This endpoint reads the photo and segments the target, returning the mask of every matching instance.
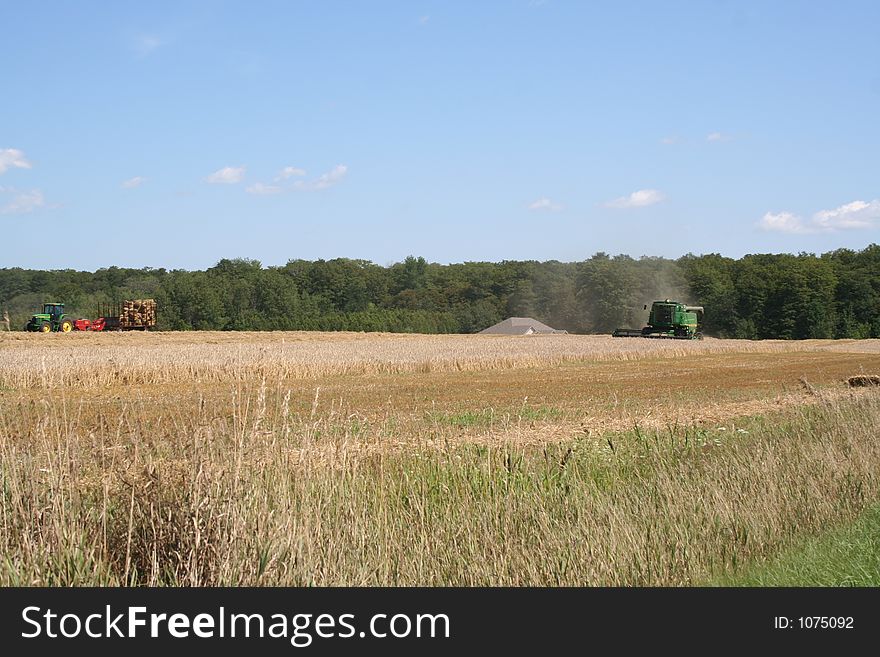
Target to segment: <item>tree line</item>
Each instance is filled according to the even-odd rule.
[[[510,316],[528,316],[573,333],[608,333],[618,326],[641,327],[648,317],[642,306],[658,299],[670,298],[706,307],[704,333],[715,336],[754,339],[855,338],[880,337],[880,246],[873,244],[860,251],[841,249],[822,254],[760,254],[734,259],[715,254],[685,256],[675,259],[597,253],[582,262],[532,261],[472,262],[443,265],[412,256],[386,267],[355,259],[291,260],[286,265],[265,267],[253,259],[224,259],[205,271],[110,267],[96,271],[0,269],[0,308],[8,313],[13,330],[20,329],[45,300],[65,303],[69,314],[93,318],[98,304],[130,298],[156,298],[159,330],[328,330],[434,333],[474,333]]]

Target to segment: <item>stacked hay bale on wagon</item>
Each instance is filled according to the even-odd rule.
[[[139,299],[137,300],[126,300],[122,302],[121,310],[119,318],[120,327],[125,328],[142,328],[144,329],[154,327],[156,323],[156,302],[152,299]]]

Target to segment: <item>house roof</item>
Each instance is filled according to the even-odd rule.
[[[479,332],[481,334],[521,335],[536,334],[550,334],[567,333],[563,330],[557,330],[535,319],[526,317],[511,317],[500,322]]]

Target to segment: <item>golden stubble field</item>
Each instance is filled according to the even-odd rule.
[[[690,584],[769,557],[793,541],[854,517],[877,499],[880,482],[880,396],[875,389],[849,389],[843,381],[851,375],[880,372],[880,341],[672,341],[565,335],[512,337],[315,333],[0,334],[0,555],[0,584],[210,585],[215,584],[463,584]]]
[[[257,333],[196,332],[190,333],[0,334],[0,399],[5,404],[63,400],[69,409],[98,409],[111,414],[127,407],[146,417],[169,418],[206,404],[219,415],[230,412],[232,403],[260,392],[269,406],[283,399],[293,418],[353,420],[364,439],[368,428],[392,422],[398,429],[384,446],[423,442],[428,428],[441,429],[445,439],[542,441],[564,439],[581,430],[594,434],[637,426],[652,428],[678,423],[710,423],[818,401],[811,386],[825,390],[825,395],[849,394],[842,382],[847,376],[880,370],[880,340],[786,341],[616,339],[604,336],[435,336],[388,334],[290,332]],[[382,438],[373,436],[370,447],[382,446]]]

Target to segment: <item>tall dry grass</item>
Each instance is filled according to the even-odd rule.
[[[443,427],[435,427],[422,446],[399,452],[356,449],[363,441],[395,439],[394,417],[367,433],[355,417],[328,419],[313,412],[291,413],[288,395],[268,396],[265,384],[234,387],[224,400],[210,400],[157,417],[139,404],[94,408],[68,402],[61,390],[36,400],[5,401],[0,409],[0,584],[298,585],[683,585],[760,561],[796,539],[853,518],[878,497],[880,486],[880,398],[872,391],[748,424],[742,431],[680,427],[652,433],[633,431],[530,448],[511,443],[494,447],[444,446]]]

